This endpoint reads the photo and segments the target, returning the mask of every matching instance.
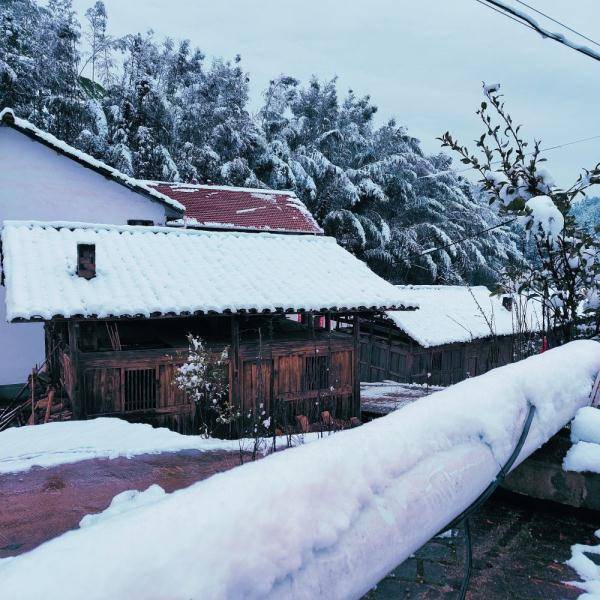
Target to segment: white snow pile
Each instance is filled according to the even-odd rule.
[[[182,435],[165,428],[153,428],[149,424],[132,423],[116,418],[101,417],[84,421],[69,421],[7,429],[0,433],[0,474],[12,473],[27,470],[35,466],[42,467],[51,467],[90,459],[103,458],[113,459],[120,457],[130,458],[137,455],[188,450],[214,451],[219,450],[238,451],[240,446],[237,441]]]
[[[132,600],[246,598],[358,598],[471,504],[492,480],[515,447],[531,402],[538,408],[518,463],[564,426],[587,401],[600,365],[600,344],[592,341],[578,341],[468,380],[434,394],[367,425],[236,468],[89,527],[65,533],[30,552],[0,564],[0,580],[5,596],[28,599],[92,600],[122,598]]]
[[[100,225],[96,224],[5,221],[2,236],[8,320],[78,315],[103,317],[118,316],[150,316],[154,314],[238,311],[242,310],[279,311],[369,308],[398,308],[405,304],[400,290],[375,274],[361,261],[337,244],[335,238],[320,236],[208,231],[159,227]],[[96,276],[89,280],[76,276],[77,247],[79,243],[94,244],[96,249]]]
[[[576,571],[582,582],[572,581],[568,583],[587,592],[579,596],[578,600],[600,600],[600,566],[586,555],[597,555],[600,559],[600,545],[593,546],[580,544],[576,544],[571,547],[572,557],[565,563]],[[600,538],[600,530],[595,532],[595,536]]]
[[[102,523],[109,519],[140,507],[152,504],[166,497],[166,493],[162,487],[154,483],[144,491],[132,490],[126,490],[114,496],[109,506],[103,511],[99,513],[85,515],[81,520],[79,524],[80,528],[84,528]]]
[[[429,347],[458,342],[465,342],[494,335],[509,335],[521,331],[527,332],[538,331],[542,328],[542,315],[534,300],[527,301],[524,297],[513,298],[513,311],[504,308],[500,296],[492,296],[490,290],[484,286],[407,285],[398,287],[407,302],[418,305],[418,309],[414,311],[386,311],[386,316],[401,330],[423,347]]]
[[[589,406],[580,409],[577,414],[571,425],[571,440],[574,444],[569,450],[566,455],[563,462],[563,469],[567,471],[600,473],[600,409]]]
[[[181,212],[185,210],[184,206],[177,201],[147,185],[143,182],[129,176],[84,152],[68,144],[49,133],[38,128],[27,120],[17,117],[11,108],[5,108],[0,113],[0,122],[4,121],[13,126],[17,129],[30,134],[49,145],[62,154],[82,162],[95,169],[99,169],[116,181],[128,187],[141,192]]]
[[[525,204],[526,209],[529,214],[524,218],[526,223],[531,223],[531,231],[535,234],[541,233],[547,237],[555,241],[562,232],[564,228],[564,217],[551,198],[545,195],[530,198]]]

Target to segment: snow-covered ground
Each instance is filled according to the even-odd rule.
[[[129,458],[139,455],[188,450],[211,451],[231,451],[248,450],[252,448],[253,440],[228,440],[182,435],[165,428],[152,428],[149,424],[131,423],[115,418],[98,418],[85,421],[58,422],[39,425],[8,429],[0,433],[0,474],[12,473],[27,470],[34,466],[49,467],[97,458],[113,459],[119,457]],[[319,439],[319,433],[312,433],[299,436],[293,436],[292,443],[296,445]],[[287,445],[287,438],[281,437],[277,441],[278,447]]]
[[[86,600],[122,598],[148,600],[206,598],[358,598],[474,501],[508,458],[516,443],[531,403],[536,407],[533,423],[517,464],[573,418],[578,408],[586,404],[600,365],[600,343],[582,340],[462,382],[361,427],[236,468],[163,497],[159,490],[150,493],[151,498],[136,495],[116,501],[96,524],[71,531],[31,551],[0,564],[0,581],[6,597]]]
[[[600,473],[600,409],[595,407],[587,406],[579,410],[571,425],[571,441],[574,443],[567,453],[563,462],[563,467],[566,471],[587,472]]]
[[[600,600],[600,565],[586,555],[595,555],[597,562],[600,557],[600,544],[595,546],[578,544],[571,547],[572,555],[566,564],[575,570],[579,577],[584,581],[578,582],[574,581],[569,583],[584,590],[584,594],[580,595],[578,600]],[[600,529],[594,534],[600,539]]]

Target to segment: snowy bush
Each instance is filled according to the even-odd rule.
[[[500,273],[502,291],[514,294],[521,294],[540,303],[551,344],[563,343],[576,337],[597,335],[600,330],[600,246],[597,236],[578,225],[572,215],[573,203],[592,185],[600,183],[600,164],[580,175],[574,184],[567,189],[558,188],[549,172],[541,166],[546,159],[541,156],[540,141],[535,141],[531,149],[520,133],[521,126],[515,124],[499,95],[499,84],[491,87],[484,86],[485,99],[477,113],[483,124],[483,134],[475,144],[481,153],[473,154],[447,131],[440,139],[444,147],[449,147],[460,155],[461,161],[479,172],[481,189],[488,197],[490,204],[496,206],[507,222],[519,223],[525,230],[526,252],[530,262],[507,264]]]
[[[231,424],[235,419],[237,415],[229,399],[228,364],[228,348],[224,349],[216,360],[213,357],[200,338],[191,334],[188,336],[189,350],[186,362],[178,368],[174,383],[181,390],[195,403],[198,411],[200,432],[206,436],[211,436],[217,427]]]

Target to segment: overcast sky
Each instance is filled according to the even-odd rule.
[[[110,32],[115,36],[151,29],[160,37],[188,38],[208,56],[231,58],[239,52],[251,79],[252,104],[256,107],[269,80],[283,72],[305,81],[314,74],[323,79],[338,75],[340,93],[352,88],[357,94],[370,94],[378,108],[378,122],[394,117],[420,139],[426,152],[440,151],[435,137],[448,129],[469,144],[481,132],[474,112],[481,100],[481,81],[500,83],[514,118],[523,123],[525,132],[542,140],[546,147],[600,134],[600,63],[541,36],[472,0],[296,0],[104,0],[108,11]],[[600,2],[596,0],[527,0],[527,3],[600,42]],[[548,152],[548,166],[558,183],[570,185],[582,167],[590,167],[600,161],[600,139]],[[94,0],[73,0],[81,16]],[[552,29],[560,30],[581,43],[588,43],[541,18],[540,22]],[[506,0],[517,6],[517,0]]]

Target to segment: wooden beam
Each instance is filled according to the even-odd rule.
[[[82,388],[80,378],[82,375],[80,367],[78,342],[79,340],[79,323],[70,319],[68,322],[68,337],[69,351],[73,376],[72,396],[71,398],[72,410],[74,419],[81,419],[86,417],[85,407],[82,395]]]
[[[353,315],[353,340],[354,344],[353,357],[353,406],[357,407],[357,414],[352,416],[360,416],[360,388],[359,365],[360,337],[360,318],[357,313]]]
[[[231,334],[230,379],[230,401],[234,407],[242,407],[240,384],[240,351],[239,318],[235,315],[231,315]]]

